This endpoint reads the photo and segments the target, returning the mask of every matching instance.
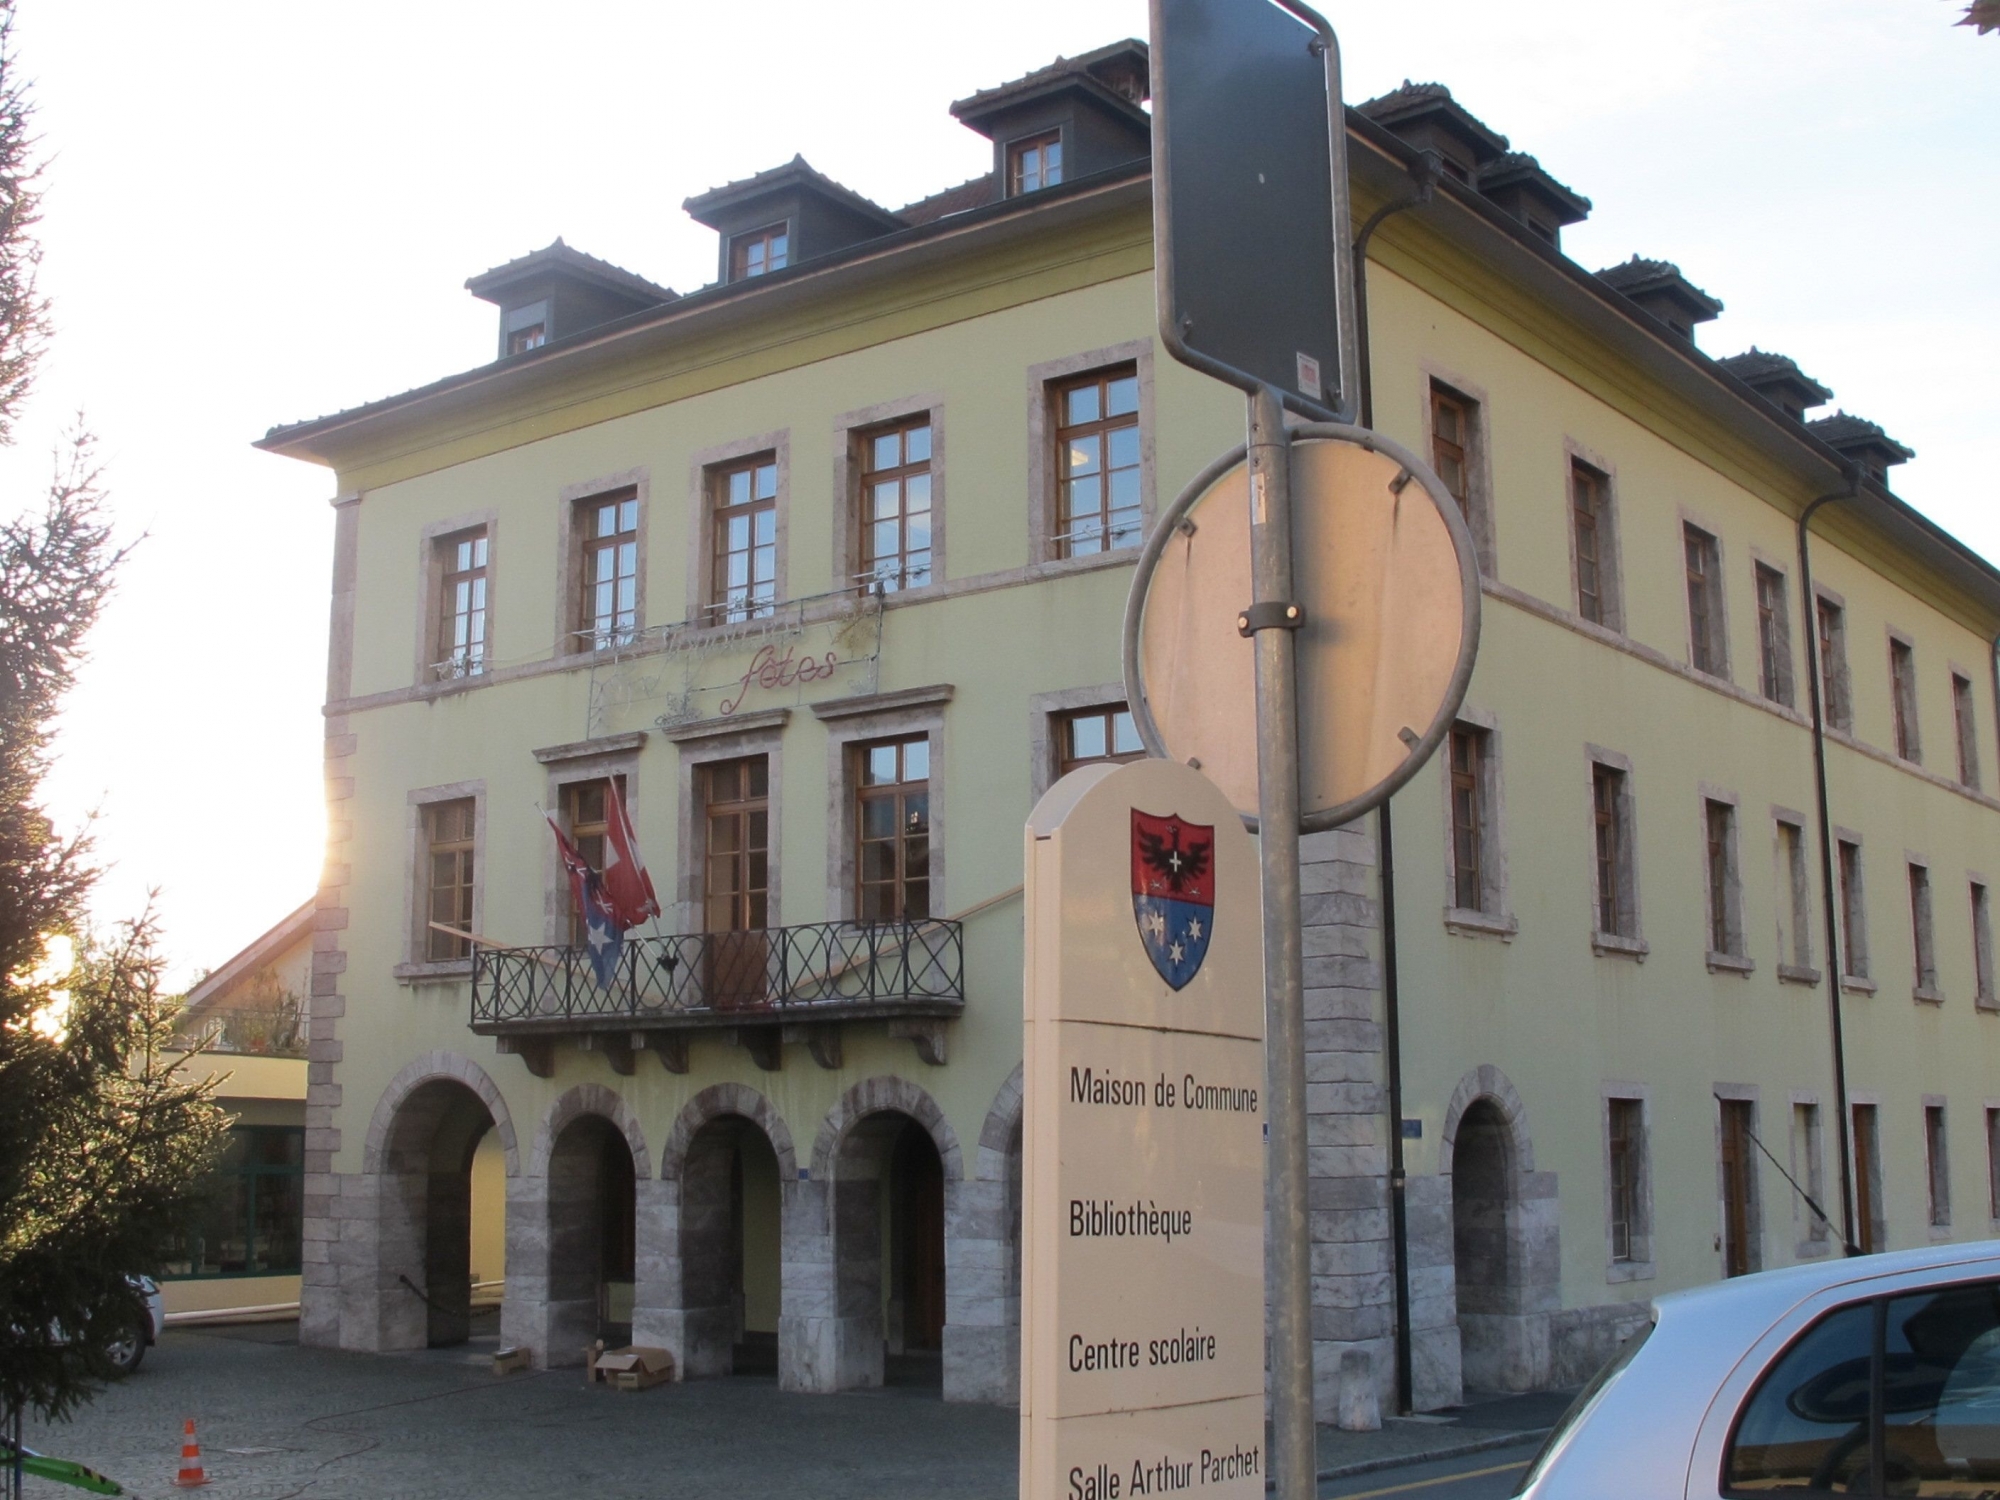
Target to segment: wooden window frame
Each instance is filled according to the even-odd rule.
[[[1824,722],[1828,727],[1852,734],[1853,729],[1851,682],[1846,647],[1846,610],[1842,602],[1822,592],[1816,596],[1814,625]]]
[[[702,857],[697,880],[702,932],[764,931],[770,927],[771,821],[770,756],[752,753],[704,762],[694,768]],[[741,819],[745,834],[736,849],[718,852],[714,845],[718,816]],[[711,882],[718,860],[728,860],[737,876],[732,889],[719,893]],[[737,780],[736,796],[718,798],[718,781],[725,773]],[[729,903],[729,925],[717,925],[715,916],[718,899]],[[752,821],[760,811],[764,818],[762,843],[756,841]],[[753,767],[761,767],[763,793],[755,792]],[[761,885],[756,879],[756,865],[760,855],[764,865]]]
[[[917,921],[933,916],[931,857],[933,831],[928,807],[932,780],[931,737],[923,731],[855,741],[848,748],[853,761],[855,920],[860,923]],[[924,798],[921,833],[924,844],[924,874],[918,878],[910,874],[911,815],[906,804],[913,795]],[[886,838],[872,839],[868,836],[868,807],[877,801],[895,804],[894,832]],[[895,750],[897,780],[870,785],[867,781],[870,753],[885,749]],[[892,845],[894,871],[887,881],[868,881],[868,847],[872,844]],[[920,778],[907,777],[908,753],[915,746],[924,746],[924,775]],[[885,889],[890,893],[885,909],[871,911],[870,888]],[[926,892],[921,903],[912,903],[910,888],[920,878]]]
[[[626,488],[580,497],[572,502],[572,533],[575,559],[572,586],[571,638],[579,652],[597,652],[635,644],[643,627],[644,507],[637,487]],[[608,552],[615,559],[610,579],[596,577],[598,560]],[[604,510],[613,508],[615,531],[599,534]],[[610,610],[599,610],[600,589],[609,588]]]
[[[729,282],[737,282],[787,269],[791,263],[790,220],[785,220],[731,235],[729,241]],[[754,257],[756,268],[750,269]]]
[[[1005,173],[1008,197],[1017,197],[1061,184],[1064,179],[1064,146],[1062,129],[1055,128],[1010,142],[1005,146]],[[1035,158],[1035,181],[1028,186],[1026,168],[1031,152]],[[1049,147],[1054,147],[1053,159],[1049,153]]]
[[[1136,549],[1143,541],[1146,525],[1144,383],[1138,364],[1129,360],[1052,381],[1048,389],[1053,476],[1051,545],[1057,559],[1092,557]],[[1101,528],[1086,538],[1078,535],[1083,520],[1073,509],[1073,487],[1077,477],[1068,473],[1067,450],[1072,442],[1095,437],[1099,442],[1100,503],[1088,519]],[[1094,385],[1099,390],[1099,417],[1074,424],[1065,421],[1070,394]],[[1133,507],[1112,506],[1111,474],[1130,470],[1140,493]],[[1109,449],[1114,432],[1133,430],[1137,449],[1132,464],[1112,466]],[[1111,386],[1126,380],[1133,381],[1133,406],[1129,412],[1109,414]],[[1114,526],[1113,516],[1130,509],[1130,521]],[[1097,544],[1079,551],[1080,539]]]
[[[1789,620],[1789,600],[1788,581],[1783,570],[1758,559],[1753,564],[1753,581],[1757,610],[1759,653],[1759,689],[1765,699],[1789,708],[1794,706],[1795,696]]]
[[[1774,818],[1774,851],[1784,915],[1778,977],[1816,981],[1811,934],[1812,907],[1806,826],[1804,819],[1784,814]]]
[[[1911,859],[1906,865],[1910,906],[1913,966],[1913,995],[1916,999],[1934,1001],[1941,999],[1935,937],[1934,895],[1928,865]]]
[[[1989,1105],[1983,1110],[1986,1130],[1989,1204],[1989,1219],[2000,1224],[2000,1108]]]
[[[1683,555],[1688,615],[1688,664],[1695,671],[1711,677],[1728,678],[1728,658],[1721,586],[1721,547],[1717,534],[1690,521],[1683,521]]]
[[[601,775],[579,777],[561,782],[556,789],[558,820],[587,864],[601,873],[604,867],[604,853],[610,825],[608,789],[614,785],[629,804],[628,778],[624,772],[607,772]],[[575,900],[575,894],[565,876],[562,884],[565,919],[563,924],[566,942],[573,947],[580,947],[586,942],[585,917]],[[582,799],[599,789],[607,789],[606,801],[599,816],[586,822],[580,816]]]
[[[780,521],[783,474],[778,452],[768,449],[710,465],[706,472],[708,556],[706,560],[705,612],[709,623],[737,623],[774,616],[780,593],[781,554]],[[728,576],[730,559],[741,553],[747,558],[742,598],[734,598]],[[745,548],[731,547],[727,524],[737,517],[748,518],[750,544]],[[759,595],[760,581],[755,577],[757,554],[768,547],[772,576],[761,583],[768,587],[768,598]],[[733,477],[748,474],[748,498],[738,503],[728,498]],[[771,535],[768,541],[757,540],[758,518],[769,516]],[[770,470],[771,494],[758,494],[760,473]]]
[[[1924,1135],[1928,1224],[1933,1229],[1948,1229],[1952,1222],[1946,1104],[1936,1100],[1926,1100],[1924,1104]]]
[[[1835,846],[1837,892],[1841,918],[1842,981],[1869,981],[1870,960],[1866,935],[1865,874],[1862,842],[1856,838],[1837,836]]]
[[[438,570],[437,608],[431,656],[431,670],[438,680],[460,680],[485,674],[489,652],[491,540],[488,527],[480,525],[433,540]],[[464,549],[471,548],[465,567],[458,566],[459,553]]]
[[[1817,1099],[1794,1097],[1791,1108],[1791,1153],[1793,1173],[1812,1202],[1824,1206],[1827,1200],[1824,1189],[1824,1143],[1820,1104]],[[1797,1243],[1798,1254],[1823,1255],[1832,1235],[1828,1223],[1795,1198],[1794,1218],[1805,1225],[1805,1234]]]
[[[1612,535],[1608,475],[1572,455],[1570,463],[1570,510],[1577,613],[1588,622],[1615,630],[1617,621],[1611,552]]]
[[[1995,953],[1991,909],[1990,885],[1977,877],[1968,880],[1976,1008],[2000,1011],[2000,993],[1996,993]]]
[[[1094,764],[1127,764],[1146,758],[1145,748],[1139,740],[1130,709],[1123,701],[1059,711],[1051,715],[1051,746],[1056,780],[1077,769]],[[1103,720],[1105,753],[1093,755],[1077,755],[1074,734],[1078,722],[1092,719]],[[1131,731],[1130,748],[1122,751],[1117,749],[1120,718]]]
[[[935,474],[935,435],[930,411],[921,411],[852,433],[853,467],[856,477],[854,500],[857,560],[854,582],[865,591],[879,588],[883,594],[927,587],[938,581],[936,550],[937,488]],[[897,485],[897,509],[889,516],[874,515],[873,488],[890,483]],[[875,552],[876,526],[894,521],[898,546],[888,558]],[[874,468],[877,443],[891,437],[896,438],[898,461],[886,468]],[[911,517],[922,514],[925,528],[923,547],[910,546]],[[911,509],[910,483],[922,479],[925,499],[921,512]],[[909,458],[912,436],[921,431],[924,436],[922,458]],[[910,561],[920,553],[921,565]]]
[[[1954,669],[1951,678],[1959,783],[1975,791],[1982,788],[1977,739],[1975,690],[1971,676]]]
[[[1624,951],[1642,948],[1637,896],[1637,876],[1633,845],[1632,772],[1628,766],[1594,754],[1590,762],[1590,803],[1593,833],[1592,853],[1593,937],[1599,946]]]
[[[1885,1248],[1886,1224],[1882,1199],[1883,1187],[1878,1103],[1863,1100],[1850,1103],[1850,1134],[1854,1160],[1855,1216],[1858,1247],[1865,1255]]]
[[[1476,492],[1474,464],[1477,451],[1479,402],[1433,377],[1429,383],[1428,410],[1432,466],[1460,506],[1469,526],[1473,524]],[[1458,438],[1446,436],[1440,415],[1447,412],[1456,414]],[[1453,489],[1450,476],[1454,467],[1460,477],[1459,487]]]
[[[1921,765],[1923,760],[1917,691],[1917,672],[1914,643],[1903,637],[1892,634],[1888,643],[1893,744],[1896,756],[1912,765]]]
[[[1762,1268],[1758,1159],[1753,1137],[1756,1133],[1756,1104],[1753,1098],[1723,1098],[1719,1100],[1720,1182],[1723,1201],[1723,1275],[1729,1277],[1750,1274]]]
[[[1703,797],[1704,864],[1710,957],[1746,957],[1741,906],[1741,882],[1738,858],[1738,809],[1733,801],[1711,795]]]
[[[1646,1132],[1644,1099],[1613,1095],[1606,1098],[1606,1124],[1609,1261],[1613,1266],[1632,1266],[1651,1261],[1649,1228],[1645,1211]]]
[[[1482,727],[1461,722],[1453,725],[1447,736],[1447,772],[1451,793],[1448,809],[1452,852],[1452,905],[1457,910],[1487,912],[1489,885],[1488,875],[1486,786],[1489,732]]]
[[[459,963],[471,959],[471,942],[436,930],[429,923],[441,921],[465,931],[476,931],[478,880],[478,799],[472,795],[429,801],[422,806],[423,863],[419,950],[425,963]],[[454,858],[454,874],[464,877],[442,885],[438,879],[438,860],[442,857]],[[446,814],[466,820],[463,831],[439,827]],[[439,897],[454,892],[450,911],[440,916]]]

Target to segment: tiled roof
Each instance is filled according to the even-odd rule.
[[[1833,392],[1803,372],[1793,360],[1781,354],[1760,350],[1754,346],[1747,351],[1716,361],[1723,369],[1752,386],[1773,383],[1780,379],[1790,381],[1817,397],[1807,405],[1815,405],[1833,399]]]
[[[1425,113],[1442,112],[1473,134],[1495,155],[1508,151],[1509,138],[1492,129],[1456,102],[1447,86],[1435,83],[1414,83],[1407,79],[1400,87],[1356,106],[1358,112],[1386,128],[1393,128],[1397,123]]]
[[[704,214],[766,190],[792,184],[808,186],[862,213],[877,217],[889,225],[900,222],[897,215],[812,168],[801,155],[796,154],[788,162],[687,198],[681,207],[702,223]]]
[[[1722,312],[1724,304],[1688,281],[1677,266],[1670,262],[1646,259],[1635,255],[1627,262],[1598,271],[1596,276],[1607,285],[1629,297],[1635,297],[1650,291],[1671,288],[1707,309],[1711,316]]]
[[[897,210],[898,216],[912,224],[930,223],[947,216],[996,201],[999,195],[999,181],[995,174],[988,173],[916,201]]]
[[[1915,457],[1915,451],[1892,438],[1876,423],[1838,410],[1834,415],[1807,422],[1808,429],[1829,446],[1841,451],[1853,448],[1874,446],[1889,454],[1898,455],[1887,459],[1888,463],[1899,463]]]
[[[611,263],[568,246],[559,237],[550,244],[467,279],[464,287],[481,297],[542,270],[563,270],[631,294],[659,302],[675,300],[679,294]]]
[[[1576,192],[1552,177],[1533,155],[1509,151],[1482,166],[1477,175],[1477,184],[1482,192],[1490,192],[1520,183],[1531,182],[1562,202],[1580,218],[1587,215],[1592,206],[1590,199]]]
[[[1073,58],[1060,58],[1019,78],[974,93],[951,104],[950,111],[955,118],[983,115],[1016,97],[1032,94],[1048,85],[1066,79],[1084,79],[1134,108],[1149,95],[1149,54],[1146,42],[1127,38]]]

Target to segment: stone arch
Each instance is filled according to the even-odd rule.
[[[852,1086],[839,1100],[821,1123],[814,1145],[811,1170],[814,1180],[827,1179],[842,1141],[855,1124],[873,1114],[887,1112],[901,1113],[918,1122],[929,1134],[937,1150],[948,1183],[964,1180],[962,1153],[953,1127],[933,1098],[918,1084],[894,1075],[880,1075]]]
[[[503,1096],[488,1074],[477,1063],[459,1053],[435,1049],[419,1055],[398,1072],[382,1092],[371,1118],[364,1144],[363,1173],[373,1174],[383,1171],[390,1135],[400,1108],[418,1088],[439,1080],[460,1083],[479,1097],[493,1120],[493,1127],[504,1154],[506,1173],[510,1178],[520,1175],[520,1162],[515,1131]]]
[[[1526,1106],[1515,1086],[1502,1070],[1490,1064],[1483,1064],[1463,1076],[1453,1094],[1444,1115],[1438,1150],[1438,1173],[1447,1176],[1451,1173],[1459,1127],[1467,1110],[1482,1100],[1490,1101],[1505,1122],[1511,1139],[1515,1165],[1521,1173],[1532,1173],[1535,1169],[1531,1134],[1528,1127]]]
[[[1013,1154],[1024,1115],[1024,1063],[1017,1063],[996,1094],[987,1114],[980,1133],[977,1162],[977,1179],[984,1181],[1005,1181],[1010,1169],[1009,1158]]]
[[[643,1180],[652,1177],[651,1157],[637,1116],[620,1093],[597,1082],[579,1084],[560,1096],[538,1125],[527,1165],[527,1176],[546,1177],[555,1145],[565,1128],[584,1115],[602,1116],[622,1134],[631,1153],[636,1178]]]
[[[778,1160],[782,1181],[795,1180],[797,1173],[796,1152],[789,1128],[780,1114],[760,1092],[744,1084],[731,1082],[713,1085],[699,1092],[684,1106],[662,1148],[659,1174],[663,1180],[680,1180],[688,1151],[697,1133],[710,1122],[730,1115],[750,1120],[762,1130]]]

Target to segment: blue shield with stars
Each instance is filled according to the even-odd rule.
[[[1191,823],[1174,814],[1158,816],[1133,808],[1131,814],[1132,844],[1131,864],[1134,913],[1141,939],[1155,970],[1173,990],[1181,990],[1199,970],[1208,949],[1214,918],[1214,826]]]

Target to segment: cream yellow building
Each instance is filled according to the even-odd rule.
[[[788,1389],[825,1390],[935,1372],[948,1398],[1010,1400],[1017,1365],[1022,820],[1065,766],[1131,749],[1118,672],[1118,625],[1137,540],[1172,494],[1243,433],[1240,397],[1164,358],[1155,339],[1144,47],[1127,42],[957,102],[953,115],[994,141],[993,174],[891,213],[795,161],[689,202],[719,236],[717,283],[683,297],[558,243],[472,280],[501,313],[497,358],[419,390],[269,433],[262,447],[334,470],[336,550],[326,724],[331,839],[313,943],[303,1336],[376,1350],[466,1337],[475,1153],[496,1151],[506,1183],[504,1340],[562,1364],[599,1335],[668,1345],[688,1375],[771,1366]],[[1589,206],[1436,89],[1418,85],[1348,112],[1357,219],[1438,177],[1431,200],[1385,220],[1367,248],[1375,425],[1432,458],[1468,508],[1485,569],[1485,639],[1458,736],[1395,804],[1411,1373],[1416,1404],[1577,1379],[1661,1291],[1837,1250],[1785,1173],[1842,1220],[1806,637],[1824,637],[1846,1064],[1861,1234],[1871,1248],[1991,1232],[2000,1050],[1986,904],[2000,824],[1991,641],[2000,633],[2000,574],[1893,498],[1885,476],[1908,452],[1856,418],[1804,419],[1829,393],[1778,356],[1711,360],[1694,337],[1720,306],[1661,261],[1590,273],[1561,256],[1558,234]],[[1394,1392],[1398,1300],[1389,1199],[1380,887],[1373,823],[1309,839],[1305,859],[1318,1322],[1324,1406],[1349,1348]],[[608,785],[620,785],[665,908],[602,984],[588,966],[544,810],[601,862]],[[1852,489],[1813,521],[1814,620],[1804,618],[1794,523],[1812,500]]]

